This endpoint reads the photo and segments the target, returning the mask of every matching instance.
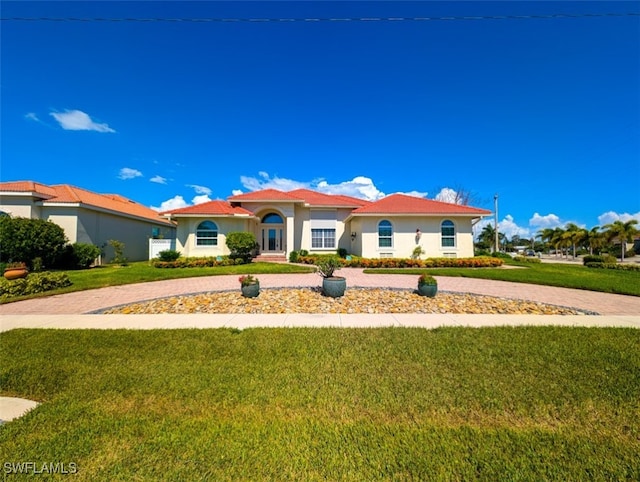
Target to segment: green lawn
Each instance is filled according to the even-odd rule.
[[[43,401],[42,405],[24,417],[0,427],[0,459],[3,463],[24,461],[77,463],[76,480],[483,480],[640,480],[640,330],[543,327],[516,328],[368,329],[288,329],[129,331],[14,330],[0,335],[0,393]]]
[[[119,285],[182,278],[236,274],[295,273],[306,273],[315,271],[315,267],[289,264],[269,263],[259,262],[243,265],[225,266],[205,268],[188,268],[162,269],[153,267],[147,262],[136,262],[124,267],[116,265],[110,265],[84,270],[75,270],[65,271],[72,282],[71,286],[34,295],[19,297],[10,300],[9,302],[51,295]]]
[[[417,275],[426,271],[435,276],[455,276],[537,284],[622,294],[640,296],[640,271],[627,271],[587,268],[583,266],[557,263],[553,264],[541,263],[524,263],[508,262],[509,265],[518,267],[518,269],[490,268],[461,268],[397,269],[367,269],[364,273],[385,273]]]

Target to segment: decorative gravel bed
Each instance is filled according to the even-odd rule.
[[[259,296],[255,298],[244,298],[239,291],[215,292],[165,298],[117,307],[101,312],[107,314],[170,314],[203,313],[266,314],[299,313],[370,313],[408,313],[431,314],[449,313],[456,314],[521,314],[572,315],[589,314],[579,310],[528,301],[499,298],[480,295],[440,292],[433,298],[422,297],[412,290],[369,288],[348,288],[343,297],[334,299],[322,295],[320,288],[284,288],[280,289],[262,289]]]

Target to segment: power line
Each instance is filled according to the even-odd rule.
[[[563,14],[513,15],[456,16],[424,17],[360,17],[338,18],[220,18],[209,17],[197,18],[119,18],[95,17],[1,17],[0,21],[27,22],[38,22],[42,21],[53,22],[138,22],[142,23],[149,22],[222,23],[242,22],[247,23],[276,22],[280,23],[293,22],[394,22],[407,21],[411,22],[434,21],[486,20],[538,19],[556,19],[602,17],[627,17],[640,16],[640,12],[629,12],[627,13],[597,13]]]

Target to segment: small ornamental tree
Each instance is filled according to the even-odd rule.
[[[244,262],[248,263],[253,256],[257,245],[255,236],[251,233],[245,232],[231,232],[226,235],[226,245],[230,251],[230,258],[234,259],[237,258],[242,258]]]
[[[41,258],[41,265],[45,268],[54,266],[58,260],[64,253],[68,241],[62,227],[52,222],[44,220],[18,217],[1,216],[0,221],[0,261],[4,262],[11,261],[16,262],[20,261],[26,263],[31,269],[36,258]]]

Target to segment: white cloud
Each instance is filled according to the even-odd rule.
[[[267,172],[262,171],[258,173],[259,178],[246,176],[241,176],[240,180],[244,188],[250,191],[255,191],[265,189],[275,189],[283,191],[288,191],[298,189],[312,189],[327,194],[335,194],[346,195],[358,198],[373,200],[380,199],[386,195],[376,187],[371,179],[363,176],[358,176],[351,180],[335,184],[330,184],[322,179],[310,181],[299,181],[275,176],[271,177]],[[242,194],[241,190],[234,190],[234,194]]]
[[[42,122],[35,113],[30,112],[30,113],[25,114],[24,118],[30,120],[32,120],[38,122]]]
[[[510,215],[506,215],[504,219],[498,223],[498,231],[503,234],[509,239],[516,235],[522,238],[528,239],[531,237],[531,233],[530,229],[521,227],[515,223],[513,217]]]
[[[428,194],[428,192],[423,192],[417,191],[413,190],[415,191],[403,192],[399,192],[396,194],[404,194],[404,195],[416,197],[421,198],[426,198]]]
[[[138,171],[140,170],[125,167],[125,168],[120,169],[118,176],[119,179],[125,180],[132,179],[134,178],[143,176],[142,172]]]
[[[296,181],[284,178],[275,177],[271,178],[268,173],[261,171],[259,175],[261,179],[255,178],[255,177],[241,176],[240,181],[244,187],[250,191],[255,191],[265,189],[274,189],[286,191],[303,188],[311,188],[311,183]]]
[[[370,200],[378,200],[386,195],[378,189],[370,178],[362,176],[356,176],[353,180],[331,185],[324,181],[317,182],[315,189],[326,194],[337,194]]]
[[[156,175],[150,179],[150,182],[152,182],[160,184],[167,184],[167,179],[158,175]]]
[[[116,131],[108,126],[106,123],[97,123],[93,121],[89,115],[84,112],[77,110],[66,110],[62,113],[56,112],[51,112],[50,115],[53,116],[63,129],[68,130],[84,130],[95,131],[105,133],[115,133]]]
[[[548,228],[553,228],[563,226],[564,224],[557,215],[553,214],[542,216],[539,213],[535,212],[533,216],[529,221],[529,225],[533,228],[537,228],[541,229]]]
[[[160,207],[151,206],[151,209],[161,212],[182,208],[188,206],[183,197],[179,195],[177,195],[161,203]]]
[[[192,204],[195,205],[200,204],[211,201],[211,200],[208,195],[204,194],[206,195],[201,195],[195,196],[192,200]]]
[[[640,212],[633,214],[625,213],[619,214],[613,211],[609,211],[598,216],[598,219],[600,226],[613,223],[615,221],[619,220],[625,222],[635,219],[640,223]]]
[[[232,195],[236,196],[237,195],[243,194],[243,191],[238,189],[234,189],[233,191],[232,189]]]
[[[210,188],[204,186],[194,185],[187,185],[185,186],[190,187],[195,190],[196,194],[203,195],[211,195],[212,191]]]
[[[439,193],[433,198],[438,201],[450,203],[457,203],[457,192],[450,188],[444,188],[441,189]]]

